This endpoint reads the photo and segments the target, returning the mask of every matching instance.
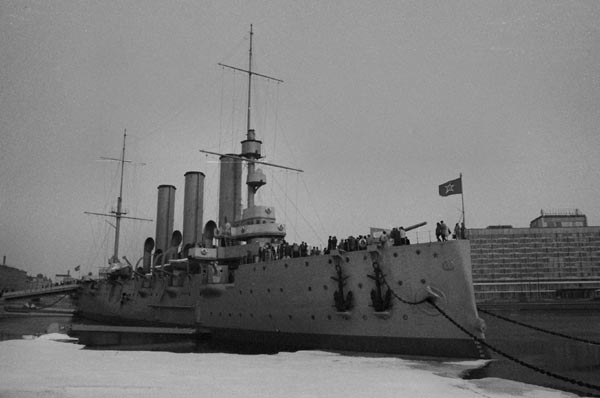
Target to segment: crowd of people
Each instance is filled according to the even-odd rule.
[[[259,247],[259,258],[264,261],[281,259],[286,258],[292,258],[319,255],[321,254],[321,250],[316,246],[309,247],[309,245],[304,241],[299,244],[297,243],[290,243],[283,239],[278,245],[266,243],[264,246]]]
[[[392,228],[388,234],[384,229],[376,239],[369,234],[365,235],[359,235],[356,237],[351,235],[344,239],[339,239],[335,236],[328,236],[327,247],[322,249],[317,246],[309,246],[306,242],[296,243],[289,243],[284,239],[278,244],[273,244],[267,243],[259,248],[258,258],[262,261],[277,260],[285,258],[293,258],[328,254],[333,250],[354,251],[365,250],[368,245],[376,244],[380,246],[393,246],[410,245],[410,241],[404,228],[401,226]],[[436,237],[437,241],[446,241],[451,238],[456,239],[465,239],[465,228],[464,223],[460,224],[456,223],[453,234],[447,225],[442,220],[436,224]]]
[[[451,231],[449,227],[445,224],[443,220],[436,224],[436,237],[437,241],[447,241],[451,235],[453,239],[466,239],[466,232],[464,222],[460,224],[457,222],[455,225],[453,233]]]

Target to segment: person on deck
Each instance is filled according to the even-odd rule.
[[[441,232],[441,236],[443,241],[447,241],[449,234],[450,236],[450,231],[448,227],[444,222],[443,219],[440,223]]]
[[[409,243],[409,241],[407,237],[405,229],[401,226],[398,231],[400,245],[408,245]]]

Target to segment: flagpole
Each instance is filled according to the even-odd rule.
[[[463,223],[465,226],[466,229],[465,213],[464,202],[464,188],[462,180],[462,173],[459,174],[459,175],[461,182],[461,193],[462,209],[462,213]]]

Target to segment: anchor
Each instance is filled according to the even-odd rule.
[[[384,296],[382,296],[383,285],[385,284],[385,276],[382,271],[380,267],[378,262],[373,262],[374,275],[367,275],[368,278],[372,279],[375,283],[375,289],[371,289],[371,294],[372,306],[376,312],[382,312],[387,311],[391,308],[392,304],[391,297],[392,299],[392,291],[388,288]]]
[[[337,282],[338,288],[334,293],[334,297],[335,307],[338,312],[346,312],[350,311],[353,307],[353,294],[350,290],[345,296],[344,293],[344,287],[349,276],[343,276],[342,269],[340,263],[340,256],[334,257],[335,264],[336,276],[331,277],[331,279]]]

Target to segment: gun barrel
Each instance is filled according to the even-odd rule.
[[[415,224],[408,227],[404,228],[405,231],[409,231],[418,228],[427,224],[427,222],[421,222],[416,224]]]

